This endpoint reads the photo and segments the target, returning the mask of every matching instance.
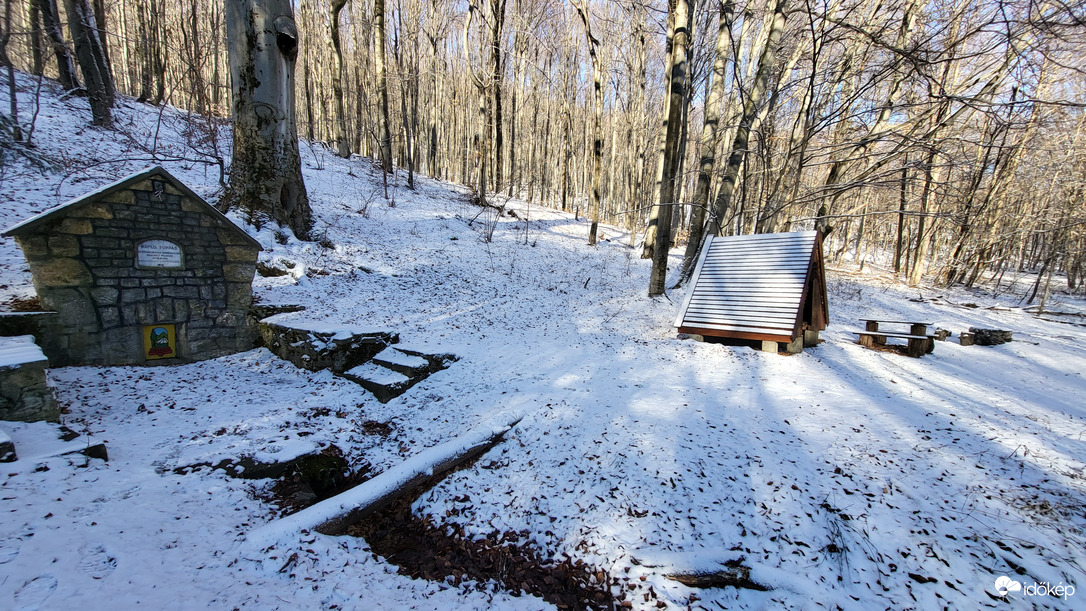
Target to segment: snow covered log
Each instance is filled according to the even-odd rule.
[[[456,439],[427,449],[411,457],[404,462],[345,492],[253,531],[246,538],[246,545],[263,550],[293,536],[301,530],[313,530],[328,535],[342,534],[351,525],[369,516],[427,480],[451,470],[484,453],[498,443],[524,416],[504,414]]]
[[[664,574],[666,578],[683,584],[689,587],[702,588],[722,588],[728,586],[764,591],[770,590],[770,588],[751,579],[750,574],[750,568],[742,565],[728,566],[715,571],[700,571]]]

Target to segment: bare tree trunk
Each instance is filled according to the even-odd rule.
[[[30,0],[38,6],[44,31],[52,46],[57,61],[58,79],[64,89],[71,90],[79,87],[79,82],[76,76],[76,69],[61,32],[59,13],[55,0]]]
[[[693,272],[696,259],[702,244],[712,175],[715,167],[716,151],[719,145],[719,134],[718,127],[724,90],[727,64],[731,54],[732,42],[731,30],[733,20],[734,0],[724,0],[718,3],[719,18],[711,85],[705,108],[704,128],[700,145],[701,156],[691,214],[690,234],[684,257],[682,271],[677,285],[688,279]]]
[[[603,145],[602,126],[603,102],[601,61],[598,55],[599,41],[593,36],[588,11],[587,0],[582,3],[574,0],[574,5],[581,17],[583,23],[593,70],[593,83],[594,115],[592,143],[593,164],[591,194],[591,207],[590,214],[591,222],[588,240],[589,245],[596,245],[600,210],[600,199]]]
[[[239,208],[245,212],[250,222],[259,227],[269,221],[289,227],[298,238],[307,239],[312,226],[312,217],[301,169],[295,114],[295,66],[300,43],[290,0],[226,0],[226,18],[228,47],[231,76],[234,126],[234,154],[229,187],[222,201],[224,208]]]
[[[136,56],[139,63],[140,85],[137,101],[143,103],[150,101],[154,70],[153,65],[152,38],[150,24],[151,19],[148,13],[147,3],[138,3],[137,8],[137,31]]]
[[[901,267],[904,221],[905,217],[907,198],[908,167],[906,162],[901,171],[899,210],[897,221],[896,236],[894,256],[894,273],[900,273]]]
[[[935,157],[935,145],[931,144],[924,165],[924,183],[920,199],[920,215],[918,219],[916,241],[911,272],[908,279],[908,285],[913,286],[918,285],[923,275],[924,267],[923,261],[928,252],[929,236],[925,229],[930,199],[934,181],[933,168]]]
[[[165,51],[167,44],[167,32],[165,24],[165,20],[163,0],[150,0],[151,20],[151,26],[153,33],[153,40],[152,55],[155,80],[155,87],[154,104],[159,105],[165,101],[166,64]]]
[[[43,32],[41,11],[38,4],[35,0],[28,1],[28,13],[30,45],[32,60],[32,73],[37,76],[42,76],[44,71],[44,58],[46,51]]]
[[[378,89],[379,123],[378,143],[383,171],[390,174],[393,170],[392,163],[391,136],[389,112],[386,61],[385,0],[374,0],[373,12],[374,42],[374,62]]]
[[[741,118],[730,148],[730,152],[722,178],[721,187],[714,205],[714,214],[709,220],[708,234],[720,234],[722,227],[721,222],[731,206],[735,185],[747,152],[751,127],[757,112],[758,107],[765,95],[768,75],[776,59],[777,50],[786,22],[786,10],[787,0],[776,0],[772,23],[760,55],[752,89],[744,104]]]
[[[663,124],[665,133],[669,133],[670,107],[671,92],[672,86],[671,79],[674,73],[674,67],[677,61],[674,57],[675,36],[678,29],[685,26],[685,21],[682,26],[676,23],[677,11],[671,2],[666,29],[666,53],[665,57],[666,91],[663,115]],[[641,259],[653,259],[659,231],[660,218],[662,211],[661,200],[657,199],[649,213],[648,221],[641,255]],[[667,142],[666,137],[661,143],[658,152],[654,191],[654,195],[659,198],[665,173],[665,163]],[[670,226],[670,211],[667,218]],[[689,9],[688,2],[684,8]]]
[[[688,46],[690,42],[690,25],[694,9],[693,0],[675,0],[672,11],[675,25],[670,72],[670,87],[667,97],[667,126],[665,138],[663,172],[660,189],[655,242],[653,249],[648,295],[652,297],[665,293],[667,265],[671,239],[671,221],[676,181],[682,126],[683,107],[685,103],[688,72]]]
[[[14,66],[7,53],[7,47],[10,41],[12,24],[12,0],[4,0],[3,30],[0,34],[0,65],[6,69],[9,93],[12,130],[12,140],[19,143],[23,138],[22,130],[19,122],[17,92]]]
[[[348,0],[331,0],[331,41],[336,59],[336,65],[332,72],[332,82],[336,120],[336,133],[337,155],[344,158],[350,158],[351,151],[346,121],[346,114],[342,82],[345,72],[341,45],[340,28],[340,13],[346,5]]]
[[[506,7],[506,0],[490,0],[491,14],[491,33],[490,50],[492,66],[491,92],[492,96],[492,115],[494,144],[493,185],[495,193],[502,189],[503,172],[503,126],[502,103],[502,87],[504,72],[502,57],[501,39]]]
[[[488,153],[489,136],[490,134],[487,108],[488,106],[488,84],[484,76],[477,73],[471,61],[470,53],[469,36],[471,24],[473,20],[475,12],[479,10],[473,3],[469,3],[469,11],[463,30],[463,50],[471,79],[477,90],[479,95],[478,117],[479,121],[479,130],[475,138],[477,146],[476,158],[478,166],[478,171],[476,187],[476,196],[480,205],[487,206],[486,193],[486,168]]]
[[[77,58],[84,77],[92,112],[92,123],[97,126],[108,128],[112,126],[111,108],[113,104],[114,90],[111,76],[98,33],[98,29],[92,9],[86,0],[65,0],[69,28],[72,33]]]

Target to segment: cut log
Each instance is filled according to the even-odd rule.
[[[505,415],[492,422],[483,425],[454,440],[422,451],[401,464],[343,493],[253,531],[246,536],[246,545],[263,550],[304,530],[314,530],[325,535],[338,535],[344,533],[349,526],[369,516],[428,480],[439,480],[441,476],[484,453],[502,440],[503,436],[521,420],[522,415]]]
[[[1012,331],[989,329],[985,329],[970,327],[969,331],[974,335],[973,341],[977,345],[987,346],[990,345],[998,345],[1012,341]]]
[[[666,578],[683,584],[689,587],[704,588],[721,588],[729,586],[762,591],[767,591],[771,588],[750,579],[750,568],[740,564],[733,564],[714,571],[704,571],[684,572],[665,574]]]

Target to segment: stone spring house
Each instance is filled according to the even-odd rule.
[[[165,363],[202,360],[253,348],[255,332],[247,317],[252,301],[252,284],[260,244],[162,168],[154,167],[33,217],[6,230],[2,236],[14,236],[27,259],[42,308],[57,312],[38,334],[38,341],[53,366],[84,364],[108,365]]]

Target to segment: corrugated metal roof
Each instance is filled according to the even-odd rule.
[[[674,326],[727,332],[731,335],[794,337],[801,324],[801,310],[817,241],[817,231],[720,237],[710,237],[704,246],[686,297],[675,322]]]

